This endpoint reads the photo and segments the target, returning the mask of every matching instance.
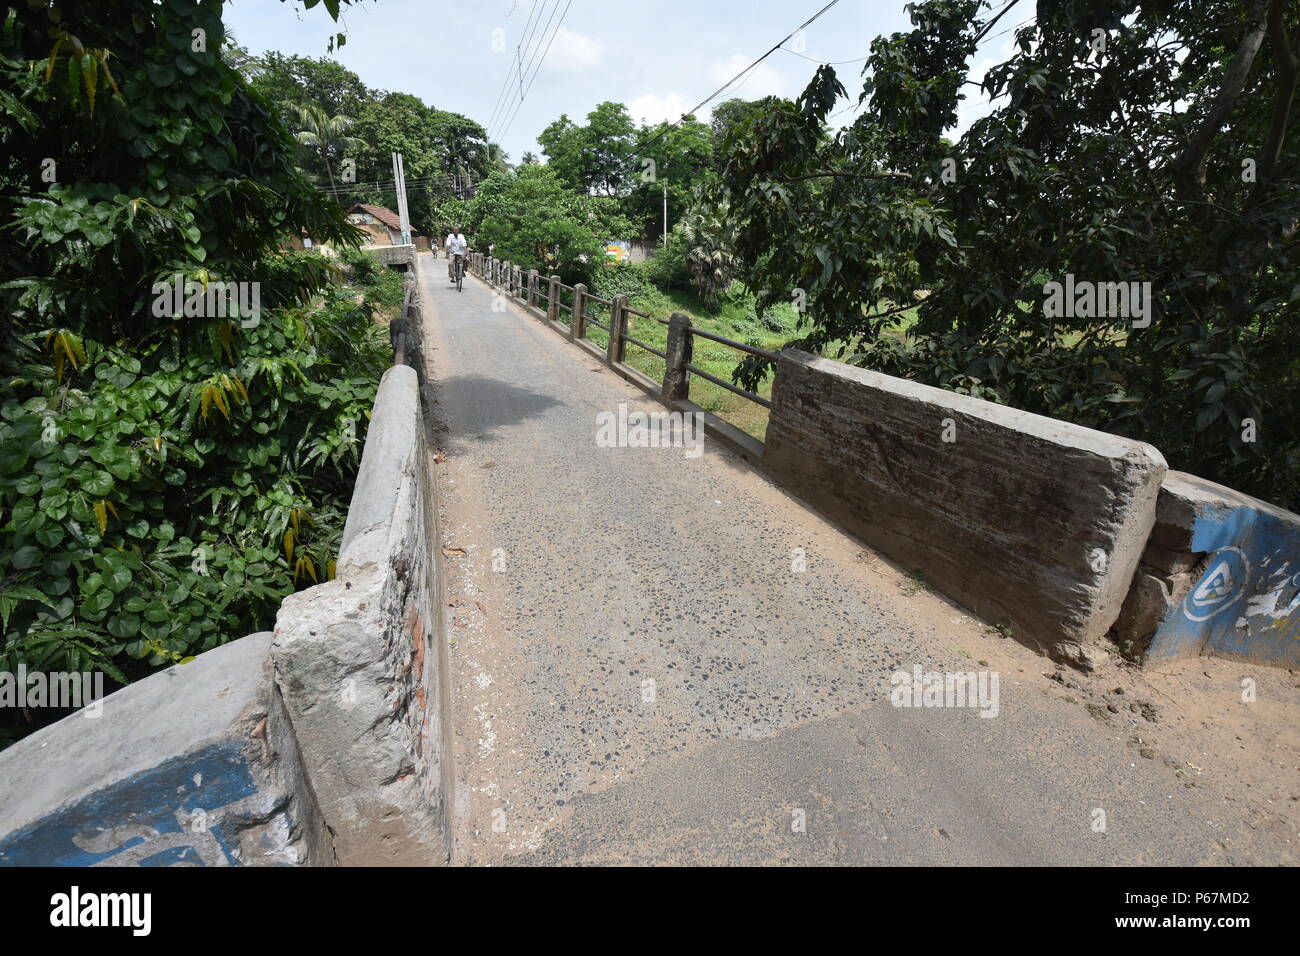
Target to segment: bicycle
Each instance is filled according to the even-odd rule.
[[[465,269],[465,256],[462,254],[456,254],[453,266],[456,287],[458,292],[462,290],[462,282]]]

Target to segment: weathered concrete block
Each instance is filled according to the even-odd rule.
[[[661,389],[661,401],[671,406],[674,401],[687,398],[689,393],[689,374],[688,365],[692,362],[693,338],[690,332],[691,322],[685,314],[678,312],[673,312],[669,320],[666,346],[665,373]]]
[[[1167,465],[1158,451],[1149,445],[791,350],[780,356],[763,465],[777,480],[904,566],[919,569],[942,591],[994,623],[1009,623],[1017,637],[1059,659],[1082,660],[1082,645],[1102,638],[1117,618],[1155,517],[1156,496]]]
[[[1286,667],[1300,666],[1300,516],[1235,490],[1188,474],[1170,471],[1162,485],[1157,512],[1157,524],[1145,560],[1150,564],[1167,551],[1175,554],[1177,563],[1195,567],[1191,584],[1176,599],[1157,625],[1147,652],[1147,660],[1155,664],[1202,653]]]
[[[386,266],[395,266],[408,267],[416,260],[416,248],[414,244],[400,244],[396,245],[374,245],[366,247],[369,251],[373,252],[381,265]]]
[[[278,681],[324,818],[333,833],[338,860],[341,865],[424,865],[446,863],[449,857],[448,817],[451,783],[446,659],[439,633],[434,522],[428,491],[427,455],[415,373],[407,367],[393,367],[381,382],[348,517],[334,580],[288,597],[281,605],[272,652]]]
[[[0,753],[0,865],[143,866],[196,865],[328,865],[334,861],[331,843],[305,777],[283,705],[270,673],[269,649],[272,634],[255,634],[204,653],[191,662],[162,671],[107,696],[97,720],[76,712]]]
[[[1115,629],[1119,641],[1129,641],[1136,645],[1143,646],[1173,604],[1170,584],[1162,578],[1140,568],[1122,607]]]

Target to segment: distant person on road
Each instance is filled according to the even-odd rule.
[[[468,247],[466,238],[461,233],[460,225],[453,227],[452,232],[448,235],[445,246],[448,262],[449,281],[455,282],[455,271],[457,264],[457,257],[464,257]]]

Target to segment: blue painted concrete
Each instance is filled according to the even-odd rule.
[[[1208,653],[1250,659],[1288,667],[1300,666],[1300,520],[1294,515],[1225,502],[1198,507],[1192,526],[1190,552],[1211,554],[1201,575],[1182,602],[1170,609],[1154,634],[1147,654],[1151,661]]]
[[[58,810],[0,839],[0,866],[112,866],[237,865],[233,827],[259,795],[254,779],[238,742],[229,741],[173,758],[153,768],[113,784]]]

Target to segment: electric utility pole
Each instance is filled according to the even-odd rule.
[[[393,152],[392,156],[395,186],[400,224],[401,241],[403,245],[411,243],[411,236],[404,175],[404,167],[401,152]]]

